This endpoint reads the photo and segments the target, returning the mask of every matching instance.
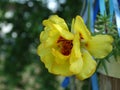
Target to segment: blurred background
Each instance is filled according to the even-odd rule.
[[[83,16],[85,7],[85,1],[87,0],[0,0],[0,90],[69,90],[69,88],[65,88],[65,89],[60,86],[62,81],[64,78],[59,77],[51,74],[46,70],[43,63],[41,62],[39,57],[36,52],[37,47],[40,43],[39,39],[39,35],[42,30],[43,30],[42,21],[47,18],[51,15],[56,14],[65,19],[65,20],[68,24],[70,27],[72,18],[76,16],[76,15],[80,15]]]

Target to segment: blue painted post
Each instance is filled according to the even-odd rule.
[[[89,2],[90,4],[90,13],[91,11],[90,16],[90,23],[91,21],[90,26],[91,32],[94,33],[94,24],[97,13],[96,11],[95,13],[92,11],[97,9],[98,12],[98,5],[96,9],[93,8],[93,0],[89,0],[88,4]],[[96,73],[89,79],[91,80],[92,90],[99,90],[98,84],[97,73]],[[97,5],[99,2],[99,0],[97,0]]]
[[[113,6],[115,11],[116,21],[118,32],[120,38],[120,14],[119,5],[117,1],[118,0],[113,0]]]

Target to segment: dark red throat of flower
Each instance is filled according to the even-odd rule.
[[[73,40],[67,40],[60,36],[57,42],[59,47],[60,47],[61,51],[62,54],[67,56],[68,55],[71,53],[71,50],[73,46],[72,41]]]

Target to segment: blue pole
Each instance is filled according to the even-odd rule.
[[[94,29],[94,23],[96,18],[96,19],[97,13],[98,12],[98,9],[99,7],[98,6],[99,5],[99,0],[96,1],[97,5],[95,6],[95,8],[93,8],[93,0],[92,1],[91,0],[89,0],[90,2],[89,3],[90,3],[90,9],[92,11],[90,15],[90,21],[91,23],[90,23],[90,28],[92,30],[92,34]],[[98,79],[97,79],[97,73],[94,73],[93,76],[90,78],[91,84],[92,84],[92,90],[99,90],[99,87],[98,87]],[[97,11],[95,11],[93,12],[93,10],[97,10]],[[97,7],[97,8],[96,7]],[[96,8],[96,9],[95,8]]]
[[[106,9],[105,4],[105,0],[99,0],[100,12],[101,16],[102,15],[106,14]]]
[[[117,0],[113,0],[113,4],[115,12],[116,20],[116,21],[118,32],[119,38],[120,36],[120,14],[119,5]]]
[[[97,73],[93,74],[94,75],[90,78],[92,85],[92,90],[99,90],[98,82]]]

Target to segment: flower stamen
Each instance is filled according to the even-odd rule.
[[[67,55],[66,56],[70,54],[71,52],[72,46],[73,48],[72,40],[67,40],[60,36],[57,42],[58,43],[58,47],[62,48],[61,49],[60,51],[63,55]]]

